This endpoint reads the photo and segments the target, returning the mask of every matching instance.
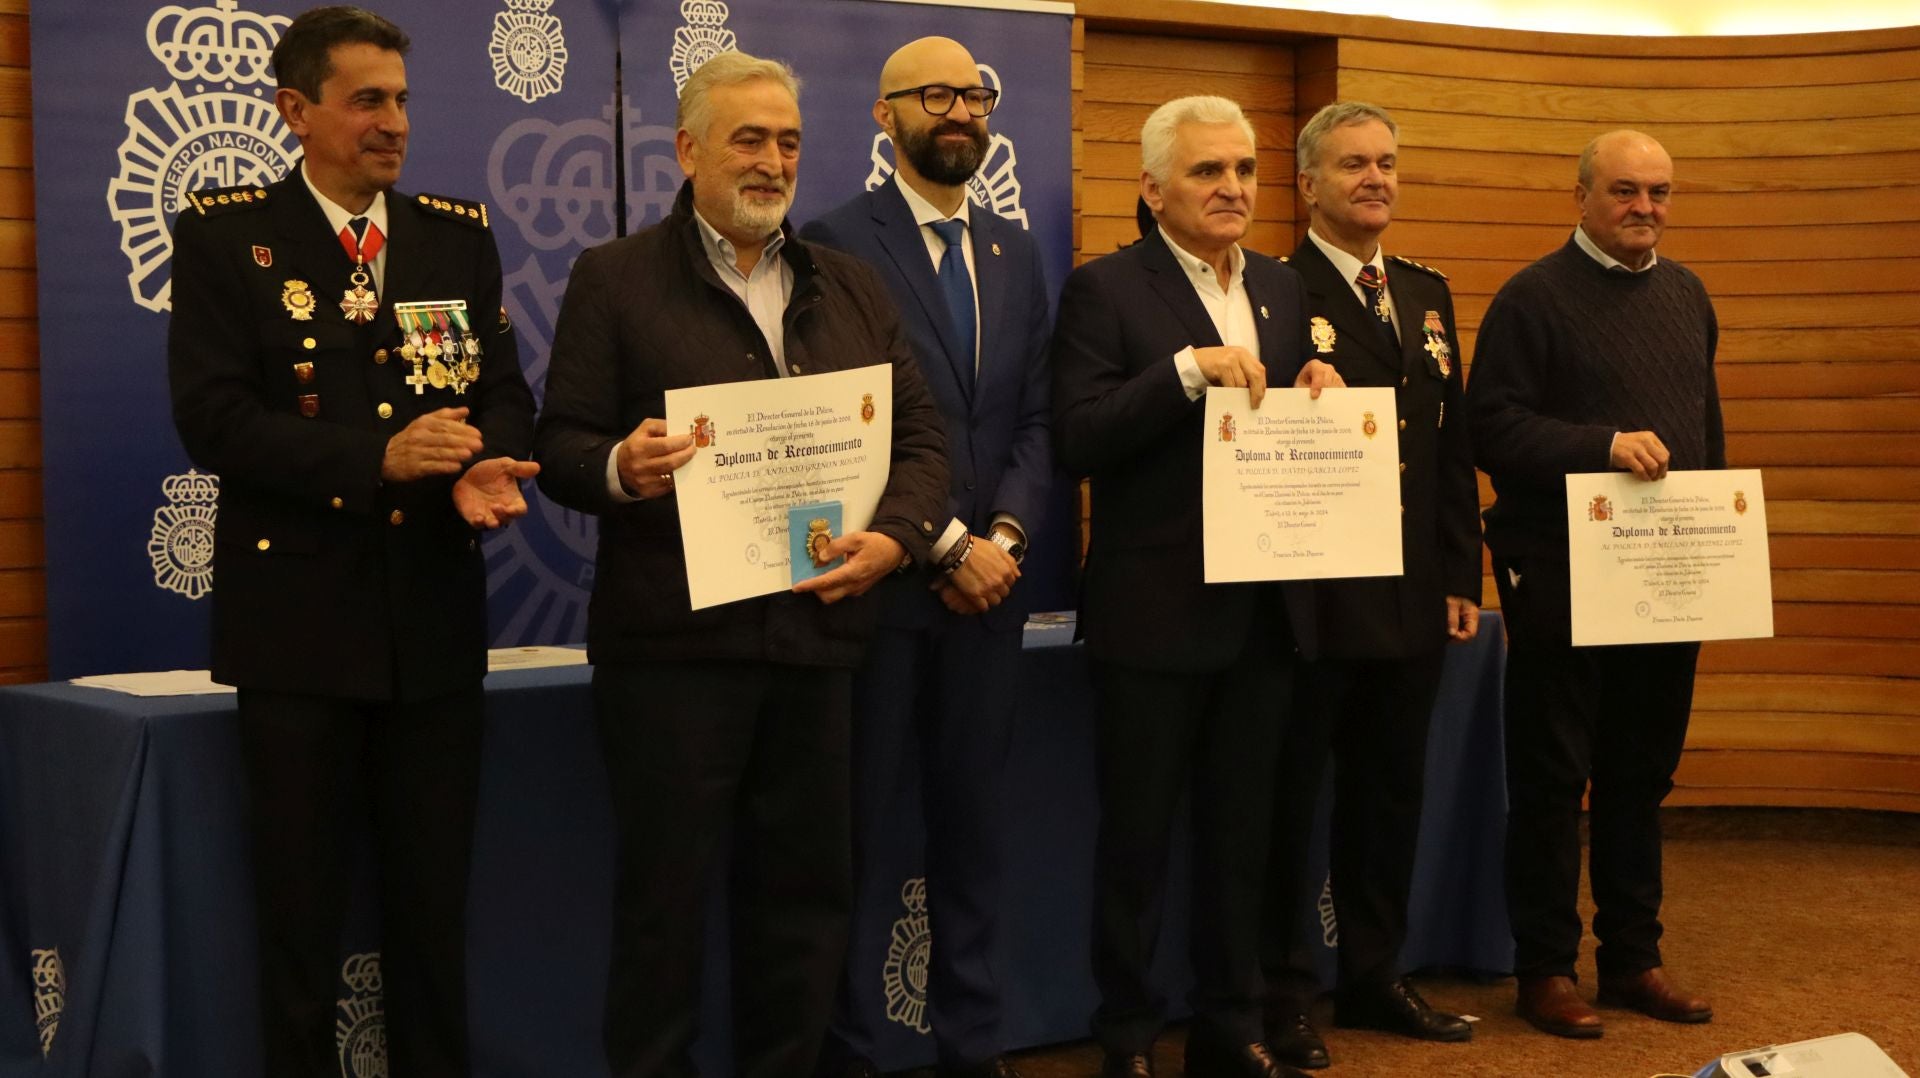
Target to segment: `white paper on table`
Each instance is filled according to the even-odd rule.
[[[1573,645],[1579,646],[1772,637],[1773,629],[1769,545],[1762,477],[1759,470],[1673,471],[1657,482],[1642,481],[1625,472],[1571,474],[1566,477]]]
[[[71,683],[79,686],[100,688],[140,697],[158,697],[232,693],[236,691],[234,687],[212,681],[209,669],[126,673],[86,676],[71,679]]]
[[[1306,389],[1269,389],[1257,411],[1250,408],[1248,390],[1210,387],[1206,399],[1206,425],[1203,435],[1203,520],[1206,583],[1399,575],[1403,571],[1395,391],[1388,388],[1327,388],[1316,401]]]
[[[694,458],[675,473],[675,489],[692,610],[788,590],[792,587],[787,512],[794,506],[836,501],[842,504],[842,527],[846,533],[867,530],[886,485],[891,462],[892,382],[891,363],[823,374],[756,380],[671,390],[665,394],[667,426],[673,433],[694,433],[698,426],[710,431],[710,444],[696,446]]]
[[[540,668],[587,664],[587,654],[583,648],[559,646],[524,646],[518,647],[487,649],[487,668],[489,672],[505,670]]]

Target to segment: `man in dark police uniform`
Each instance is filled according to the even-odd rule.
[[[1298,936],[1303,905],[1318,891],[1318,882],[1302,879],[1317,795],[1331,750],[1335,790],[1330,851],[1332,893],[1339,929],[1336,1022],[1438,1041],[1468,1040],[1472,1027],[1461,1018],[1433,1011],[1399,970],[1419,828],[1429,719],[1438,694],[1446,643],[1475,636],[1481,575],[1477,489],[1463,408],[1464,387],[1450,292],[1441,273],[1382,251],[1397,194],[1397,126],[1385,111],[1361,102],[1340,102],[1322,108],[1300,131],[1297,142],[1298,188],[1310,210],[1310,229],[1289,261],[1306,282],[1317,348],[1350,385],[1394,389],[1401,493],[1401,575],[1320,582],[1315,593],[1321,658],[1301,673],[1301,699],[1280,756],[1264,957],[1269,1045],[1280,1058],[1309,1069],[1328,1065],[1326,1049],[1307,1016],[1317,987],[1309,951]]]
[[[518,482],[538,469],[519,458],[530,442],[533,408],[501,304],[500,261],[481,205],[394,191],[408,146],[406,35],[383,17],[348,7],[309,10],[290,25],[273,53],[277,108],[304,148],[300,166],[277,183],[192,194],[175,227],[169,360],[174,419],[189,456],[222,480],[213,599],[213,676],[238,687],[242,745],[252,799],[265,1075],[317,1077],[337,1073],[334,1019],[338,962],[360,803],[371,805],[384,921],[382,972],[389,1053],[397,1075],[467,1075],[464,909],[481,751],[486,611],[479,533],[526,512]]]

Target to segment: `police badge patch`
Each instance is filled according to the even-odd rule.
[[[387,1078],[389,1073],[384,1018],[380,953],[376,951],[349,956],[342,965],[341,976],[348,995],[337,1001],[335,1038],[342,1078]]]
[[[211,592],[219,477],[191,470],[185,474],[168,476],[161,486],[169,503],[155,510],[147,549],[154,572],[154,585],[196,601]]]
[[[733,31],[724,27],[730,12],[728,6],[720,0],[683,0],[679,9],[686,24],[675,30],[669,63],[677,94],[684,90],[685,83],[694,71],[716,55],[737,49],[737,38]]]
[[[887,956],[882,969],[887,1018],[923,1034],[931,1032],[927,1017],[927,990],[931,948],[931,934],[927,912],[925,877],[907,879],[900,892],[906,914],[894,922]]]
[[[49,1055],[64,1009],[66,986],[64,967],[57,948],[31,950],[32,967],[31,971],[37,1033],[44,1060]]]
[[[562,89],[566,65],[569,58],[560,18],[547,13],[554,0],[506,0],[507,10],[495,14],[489,46],[489,56],[493,67],[496,86],[529,104]]]
[[[172,237],[167,220],[189,204],[188,193],[209,187],[262,186],[288,172],[299,153],[298,142],[282,123],[271,99],[270,53],[291,18],[237,10],[238,0],[221,0],[213,7],[162,6],[146,24],[147,46],[175,81],[163,88],[142,89],[128,97],[125,113],[127,136],[118,148],[119,170],[105,192],[111,217],[121,227],[121,249],[129,263],[128,284],[134,303],[153,311],[170,310]]]

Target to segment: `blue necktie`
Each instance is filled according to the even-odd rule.
[[[962,365],[969,387],[974,376],[976,343],[976,321],[973,285],[964,259],[965,223],[955,218],[930,224],[946,245],[938,270],[942,288],[961,349]]]

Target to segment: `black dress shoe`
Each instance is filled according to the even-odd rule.
[[[1104,1058],[1103,1064],[1100,1074],[1101,1078],[1155,1078],[1154,1067],[1150,1056],[1145,1054],[1126,1055],[1109,1053]]]
[[[1324,1069],[1330,1065],[1330,1059],[1325,1043],[1313,1025],[1309,1015],[1303,1012],[1294,1012],[1289,1014],[1271,1016],[1266,1026],[1266,1043],[1272,1055],[1280,1061],[1297,1068],[1308,1070]]]
[[[1374,988],[1345,993],[1336,998],[1335,1023],[1341,1027],[1373,1029],[1429,1041],[1456,1042],[1471,1040],[1472,1025],[1458,1016],[1433,1010],[1404,977]]]
[[[937,1071],[939,1078],[1021,1078],[1019,1071],[1004,1056],[996,1056],[979,1063],[961,1067],[948,1068],[944,1066]]]
[[[1186,1078],[1304,1078],[1299,1071],[1274,1059],[1267,1046],[1259,1042],[1236,1046],[1216,1045],[1208,1038],[1190,1035],[1186,1045],[1185,1070]]]

